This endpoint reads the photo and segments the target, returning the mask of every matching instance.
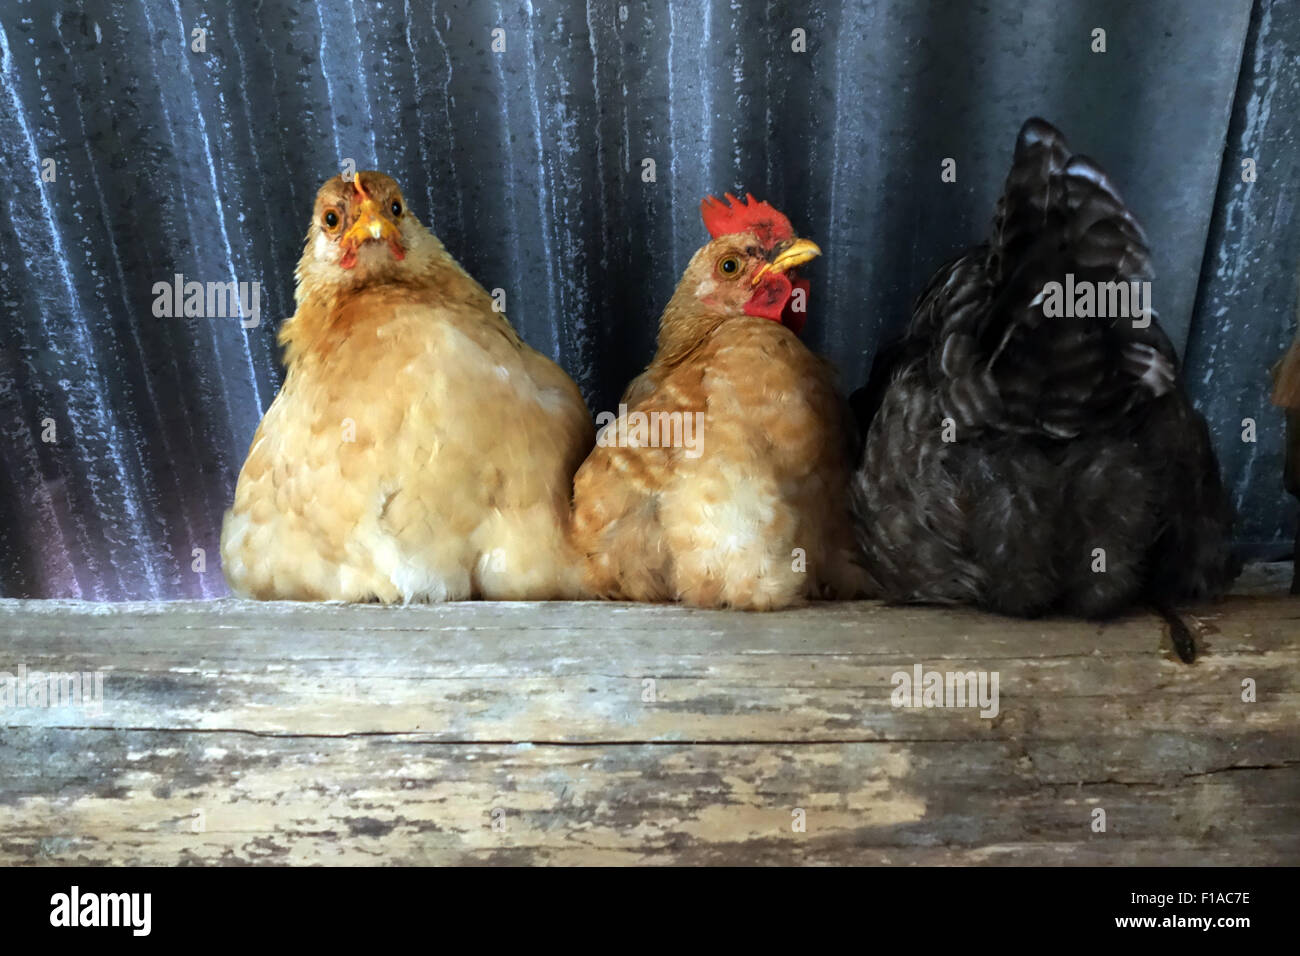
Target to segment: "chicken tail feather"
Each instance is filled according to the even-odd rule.
[[[1168,626],[1170,638],[1175,651],[1184,663],[1191,664],[1195,661],[1197,650],[1194,637],[1190,630],[1177,612],[1167,605],[1157,604],[1154,609],[1158,615],[1162,617]]]

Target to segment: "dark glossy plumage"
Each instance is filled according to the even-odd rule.
[[[868,385],[853,397],[866,442],[853,487],[853,504],[863,559],[884,596],[896,601],[970,603],[1008,614],[1033,615],[1055,610],[1092,617],[1107,616],[1141,600],[1164,607],[1176,599],[1220,593],[1238,571],[1228,547],[1232,515],[1203,419],[1191,407],[1181,385],[1176,354],[1154,315],[1145,329],[1129,318],[1046,317],[1042,297],[1048,282],[1149,281],[1151,260],[1142,230],[1099,166],[1071,153],[1060,133],[1044,121],[1031,118],[1021,131],[989,241],[942,267],[918,299],[903,339],[877,357]],[[1098,548],[1104,551],[1105,571],[1098,572]]]

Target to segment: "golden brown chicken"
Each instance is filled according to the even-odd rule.
[[[830,367],[811,353],[795,335],[805,316],[807,284],[791,271],[821,252],[812,242],[796,238],[787,218],[766,203],[728,198],[725,205],[709,197],[701,206],[712,240],[694,255],[662,317],[656,355],[646,371],[630,384],[615,418],[602,429],[596,447],[575,478],[575,543],[588,557],[588,584],[595,594],[609,598],[648,601],[678,600],[695,605],[763,609],[779,608],[812,598],[857,594],[862,572],[850,563],[852,550],[846,509],[849,456],[846,408],[836,391]]]
[[[225,576],[235,593],[262,599],[420,601],[467,599],[548,599],[580,596],[581,567],[567,540],[571,477],[594,440],[589,414],[576,386],[558,366],[523,343],[493,301],[406,207],[397,183],[379,172],[359,172],[351,182],[335,176],[320,189],[297,273],[296,312],[280,332],[288,369],[285,382],[257,430],[223,526],[221,548]]]

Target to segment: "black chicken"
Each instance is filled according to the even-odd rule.
[[[1066,317],[1049,308],[1049,282],[1069,288],[1150,280],[1152,268],[1144,234],[1102,170],[1086,157],[1072,155],[1060,131],[1038,118],[1023,125],[989,240],[941,268],[918,299],[903,338],[876,358],[868,385],[852,398],[866,441],[854,482],[853,507],[864,561],[884,597],[899,602],[967,603],[1022,617],[1055,611],[1102,618],[1138,602],[1151,603],[1168,618],[1176,651],[1189,662],[1196,652],[1189,631],[1168,608],[1174,600],[1221,593],[1241,569],[1229,550],[1232,515],[1205,424],[1182,390],[1176,353],[1154,317]],[[1102,287],[1091,311],[1107,297],[1116,305],[1118,286]]]

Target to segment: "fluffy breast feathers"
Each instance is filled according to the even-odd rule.
[[[828,366],[809,352],[787,327],[761,318],[745,316],[721,322],[692,352],[669,365],[656,362],[627,389],[625,414],[603,432],[599,444],[575,478],[575,541],[588,558],[588,584],[598,596],[635,600],[678,600],[697,605],[770,609],[830,595],[853,596],[860,588],[859,574],[851,565],[845,506],[848,464],[843,407]],[[632,435],[637,414],[647,415],[652,435],[676,417],[695,422],[695,447],[649,447],[620,443],[619,430]]]
[[[225,573],[235,592],[262,598],[404,601],[471,598],[538,599],[580,596],[578,563],[567,539],[571,477],[593,441],[591,421],[577,388],[559,367],[523,343],[483,289],[443,252],[412,277],[389,277],[382,282],[300,289],[300,306],[281,334],[289,367],[286,382],[257,430],[223,529],[222,550]]]

